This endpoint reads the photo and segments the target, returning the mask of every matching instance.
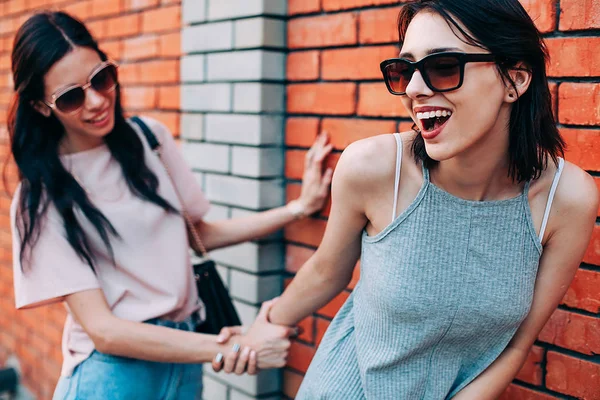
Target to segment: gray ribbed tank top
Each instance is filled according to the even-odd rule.
[[[500,355],[529,311],[542,247],[533,225],[528,200],[529,182],[525,185],[523,193],[515,198],[497,201],[469,201],[451,195],[430,182],[428,169],[423,167],[424,182],[413,203],[381,232],[373,237],[363,233],[360,282],[335,317],[324,337],[300,388],[297,399],[374,399],[414,399],[437,400],[450,398],[475,378]],[[555,182],[562,171],[562,161]],[[548,211],[551,204],[552,192],[548,204]]]

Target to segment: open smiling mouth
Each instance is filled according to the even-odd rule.
[[[449,119],[453,113],[450,111],[446,111],[436,110],[438,111],[423,112],[419,112],[416,114],[422,126],[424,131],[429,132],[439,128],[445,124]]]

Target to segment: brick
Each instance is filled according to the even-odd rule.
[[[564,128],[560,130],[561,135],[567,144],[565,158],[569,161],[576,164],[582,168],[588,170],[596,170],[600,169],[600,130],[596,129],[574,129]]]
[[[150,33],[180,29],[181,25],[181,8],[178,4],[174,6],[163,7],[153,10],[147,11],[142,14],[142,31],[146,33]]]
[[[102,20],[98,21],[87,22],[86,26],[88,30],[96,40],[101,39],[107,36],[107,20]],[[2,33],[1,30],[1,23],[0,26],[0,33]],[[120,36],[119,34],[114,37]]]
[[[174,112],[152,112],[146,111],[145,115],[151,118],[155,118],[164,124],[170,131],[174,137],[179,137],[179,124],[180,120],[179,118],[179,114]]]
[[[318,314],[329,318],[333,318],[337,313],[343,304],[345,303],[349,296],[348,292],[344,291],[340,293],[330,302],[317,311]]]
[[[506,390],[499,398],[499,400],[558,400],[559,398],[527,388],[513,384],[511,384]]]
[[[318,51],[306,51],[302,52],[293,52],[287,55],[287,79],[292,81],[307,80],[315,80],[319,78],[320,56]]]
[[[359,85],[359,97],[357,114],[363,116],[376,116],[399,117],[409,117],[409,115],[399,98],[390,94],[383,82],[378,82],[376,83],[363,83]]]
[[[180,73],[182,82],[201,82],[205,80],[205,73],[206,55],[193,55],[191,56],[184,56],[181,60],[181,69]]]
[[[283,84],[251,83],[236,83],[233,88],[233,109],[235,112],[250,113],[283,113],[285,110],[285,88]]]
[[[232,297],[257,305],[265,301],[272,299],[281,293],[282,286],[281,284],[282,278],[278,275],[259,276],[235,270],[231,270],[230,292]]]
[[[192,168],[204,171],[209,171],[225,173],[229,173],[230,159],[230,150],[228,145],[219,145],[206,143],[184,142],[182,146],[182,153],[187,162]]]
[[[283,393],[286,397],[291,398],[295,398],[303,379],[303,375],[290,370],[284,370],[283,375]]]
[[[316,12],[321,11],[320,0],[288,0],[288,15],[294,15],[312,13]],[[290,397],[295,397],[293,396],[287,396]]]
[[[561,10],[560,15],[559,29],[562,31],[596,29],[600,28],[600,3],[596,0],[561,0],[560,3]]]
[[[122,96],[123,104],[125,108],[130,109],[147,109],[154,108],[156,105],[157,96],[156,95],[156,89],[152,87],[126,87],[121,90]]]
[[[374,79],[382,79],[382,74],[378,65],[385,59],[392,58],[397,55],[397,48],[394,46],[386,46],[382,47],[366,47],[347,49],[326,50],[321,53],[321,78],[327,80],[351,80]]]
[[[179,31],[174,33],[161,35],[159,39],[159,52],[160,56],[165,57],[177,57],[181,56],[181,34]]]
[[[377,10],[370,10],[361,12],[359,18],[359,43],[363,44],[382,43],[398,43],[399,39],[397,23],[400,7]]]
[[[140,23],[139,16],[135,14],[131,15],[126,16],[113,18],[106,20],[106,31],[104,36],[113,38],[114,37],[129,36],[134,35],[139,33],[140,29]]]
[[[520,0],[521,3],[535,23],[538,30],[544,33],[550,32],[556,29],[556,0]]]
[[[285,137],[285,143],[287,146],[300,147],[310,147],[316,138],[320,129],[319,118],[286,118]]]
[[[234,146],[232,149],[232,172],[234,175],[257,178],[274,177],[280,176],[284,164],[283,153],[280,148],[263,148],[244,146]]]
[[[260,50],[250,50],[246,51],[224,52],[207,55],[207,81],[244,81],[275,80],[282,81],[285,76],[285,56],[283,53]],[[241,64],[245,67],[240,68]]]
[[[234,23],[235,39],[234,47],[238,49],[243,48],[255,48],[259,47],[280,48],[285,48],[285,41],[286,25],[284,21],[271,18],[259,17],[240,20]]]
[[[229,0],[225,2],[221,1],[209,1],[208,14],[208,19],[212,20],[223,19],[229,19],[241,17],[255,16],[264,14],[286,16],[286,1],[278,1],[260,0],[256,1],[240,0]]]
[[[600,353],[600,335],[597,334],[600,332],[600,319],[573,313],[563,310],[558,309],[553,314],[540,334],[539,340],[585,354],[592,355]]]
[[[352,83],[322,83],[318,84],[290,84],[287,88],[287,109],[289,113],[318,114],[328,114],[349,115],[354,113],[356,108],[355,98],[356,94],[356,84]]]
[[[357,44],[357,17],[352,13],[339,14],[292,19],[288,23],[288,47],[292,49],[297,48],[338,46],[343,45]]]
[[[211,253],[215,260],[221,264],[232,266],[245,271],[255,273],[267,272],[271,271],[275,272],[281,270],[281,263],[283,250],[280,243],[264,243],[262,244],[245,242],[246,243],[212,251]],[[211,184],[210,179],[207,179],[207,193],[211,192]],[[207,178],[212,177],[208,173]]]
[[[240,376],[233,374],[227,374],[223,372],[217,374],[213,372],[211,367],[207,366],[204,370],[205,376],[216,377],[223,383],[248,395],[273,400],[273,397],[267,397],[261,396],[271,393],[279,391],[281,386],[281,375],[279,370],[275,369],[261,371],[258,375],[252,376],[245,374]],[[243,323],[248,324],[252,323],[258,310],[254,307],[246,305],[238,301],[234,301],[234,305],[238,308]],[[249,313],[248,318],[242,310],[248,310]],[[214,398],[220,400],[223,398]]]
[[[119,80],[121,84],[130,84],[139,83],[141,74],[140,68],[140,64],[122,64],[119,68]]]
[[[156,57],[159,53],[159,42],[158,37],[154,35],[144,36],[127,39],[123,41],[123,53],[124,59],[133,60]]]
[[[590,125],[600,125],[600,85],[596,83],[576,83],[564,82],[559,85],[559,104],[558,108],[559,114],[559,122],[565,124]]]
[[[208,114],[206,117],[206,137],[208,141],[252,145],[277,145],[281,144],[281,132],[283,128],[283,118],[278,116],[258,115],[224,114]]]
[[[203,376],[203,386],[202,393],[204,399],[227,399],[228,389],[226,385],[210,376]]]
[[[335,149],[342,150],[355,141],[365,138],[386,133],[392,133],[396,130],[394,121],[373,120],[358,119],[326,118],[322,122],[322,130],[328,133],[330,137],[330,142]]]
[[[316,252],[312,249],[289,244],[291,245],[287,245],[286,250],[285,267],[287,272],[292,273],[297,273],[307,260]]]
[[[114,40],[109,42],[105,42],[101,44],[101,50],[104,51],[109,58],[115,60],[119,60],[122,58],[123,50],[123,43],[119,40]]]
[[[267,209],[282,205],[284,197],[284,191],[280,180],[259,180],[230,176],[217,176],[208,174],[206,180],[206,194],[209,200],[220,203],[255,210]],[[264,268],[272,268],[275,266],[264,264]],[[275,264],[278,269],[283,266]],[[244,196],[240,196],[239,193],[244,193]]]
[[[205,20],[206,0],[182,0],[182,13],[184,23],[201,22]]]
[[[142,82],[151,84],[156,83],[178,83],[179,79],[179,60],[159,60],[157,61],[152,61],[141,63],[140,66],[142,72],[140,77]]]
[[[202,84],[200,85],[184,85],[181,89],[181,106],[183,110],[198,111],[230,111],[231,92],[229,84]]]
[[[591,239],[585,254],[584,255],[583,261],[587,263],[592,264],[600,265],[600,226],[596,225],[593,230]]]
[[[304,168],[304,162],[306,151],[292,150],[286,152],[286,161],[285,176],[289,179],[302,179]],[[324,168],[334,168],[337,163],[341,154],[335,153],[328,156],[325,160],[324,164]]]
[[[182,47],[184,53],[188,53],[198,51],[206,51],[225,50],[232,49],[233,35],[233,23],[229,21],[226,22],[212,23],[183,28]]]
[[[541,366],[544,356],[544,348],[537,346],[533,346],[526,359],[525,363],[517,375],[516,379],[521,381],[540,386],[542,383],[543,376],[543,372]]]
[[[321,243],[325,229],[326,221],[309,218],[294,222],[286,226],[284,230],[286,240],[297,243],[301,243],[307,245],[316,247]]]
[[[590,77],[600,75],[600,61],[597,56],[600,51],[600,37],[578,37],[576,38],[551,38],[546,40],[551,60],[548,71],[548,76],[553,77]]]
[[[600,398],[600,365],[580,359],[575,358],[552,351],[549,351],[547,355],[547,366],[546,385],[548,389],[580,398],[584,400],[591,400]]]
[[[323,10],[328,11],[334,11],[355,8],[370,6],[376,6],[390,4],[396,4],[400,0],[322,0],[322,6]]]
[[[178,110],[180,107],[180,86],[166,86],[164,87],[159,87],[158,98],[158,104],[159,108],[164,109]]]
[[[576,274],[561,303],[569,307],[582,309],[594,313],[600,313],[600,291],[598,291],[598,287],[600,287],[600,272],[588,270],[579,269]]]
[[[296,341],[290,346],[287,362],[287,366],[301,372],[306,372],[316,352],[315,348],[305,344]]]
[[[80,20],[84,20],[89,18],[92,13],[92,1],[81,1],[83,2],[78,2],[66,5],[63,10],[69,14]]]
[[[125,4],[124,6],[125,10],[140,10],[157,6],[159,4],[159,0],[125,0]]]
[[[121,0],[93,0],[91,4],[91,17],[101,17],[118,14],[122,11]]]

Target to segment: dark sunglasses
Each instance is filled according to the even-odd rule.
[[[402,58],[395,58],[386,60],[380,63],[380,67],[383,74],[384,80],[389,92],[395,95],[405,95],[407,87],[413,76],[415,70],[419,70],[427,86],[434,92],[445,92],[455,90],[462,86],[464,78],[464,67],[466,63],[473,62],[498,62],[497,56],[488,53],[484,54],[472,54],[456,52],[443,52],[429,55],[417,62],[410,61]]]
[[[52,94],[52,103],[44,102],[49,108],[55,108],[64,113],[73,114],[82,108],[85,102],[85,91],[91,87],[97,92],[104,95],[113,91],[116,87],[118,83],[117,74],[117,65],[111,61],[105,61],[98,66],[92,73],[88,79],[87,83],[83,85],[71,85]]]

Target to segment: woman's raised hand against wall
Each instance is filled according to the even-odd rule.
[[[329,142],[329,137],[327,133],[323,132],[317,138],[307,153],[305,158],[305,162],[301,193],[297,200],[303,207],[304,215],[311,215],[321,210],[324,206],[329,193],[329,188],[333,173],[333,168],[328,168],[323,172],[323,163],[325,159],[331,152],[333,147]]]
[[[223,370],[228,373],[234,372],[239,375],[245,372],[249,374],[256,374],[259,369],[280,368],[285,366],[290,343],[289,337],[297,333],[297,329],[273,324],[267,320],[268,311],[276,299],[263,303],[263,304],[255,321],[244,334],[244,327],[227,327],[221,331],[217,339],[218,343],[228,343],[232,345],[231,349],[228,354],[216,357],[211,364],[216,372]]]

